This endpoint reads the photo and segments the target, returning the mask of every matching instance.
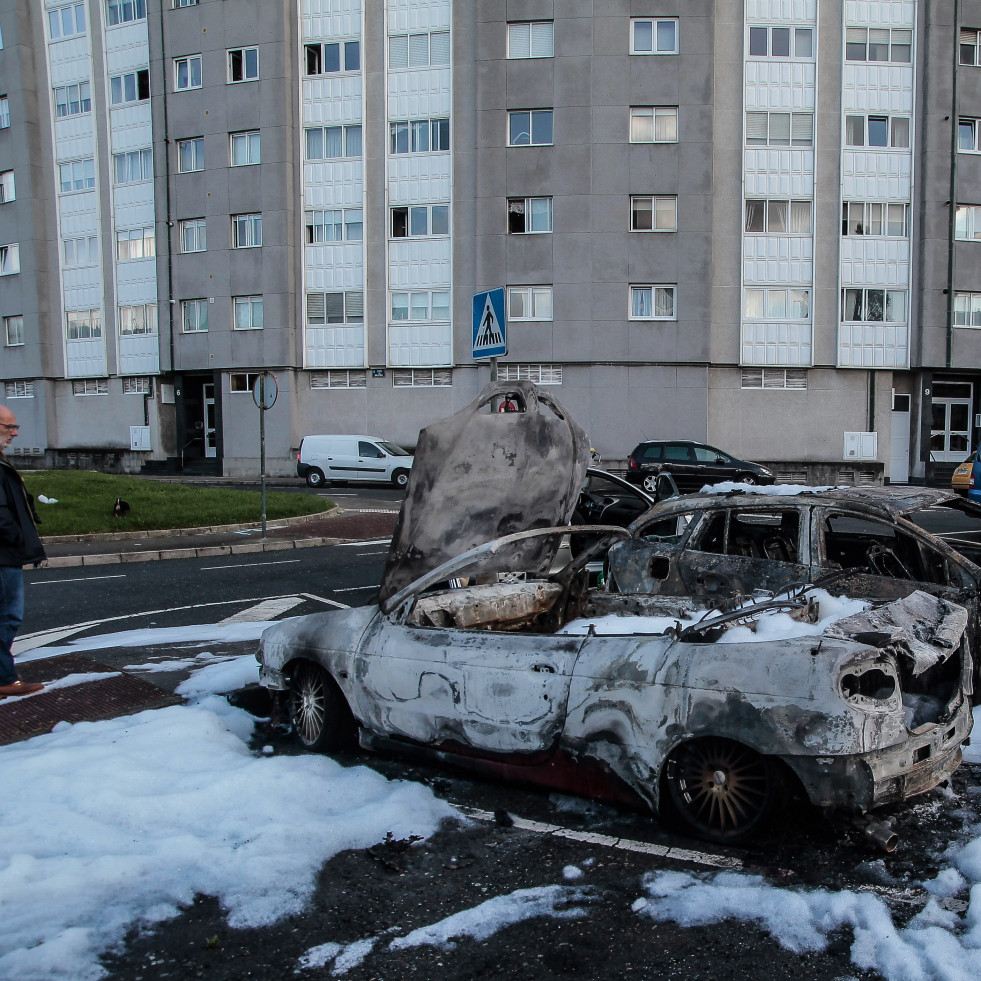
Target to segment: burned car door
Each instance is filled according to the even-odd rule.
[[[812,516],[812,533],[816,548],[818,568],[813,570],[815,580],[841,569],[841,575],[835,576],[835,589],[840,592],[885,599],[903,598],[918,589],[936,595],[964,602],[966,593],[976,593],[977,586],[955,561],[934,545],[913,532],[911,524],[907,529],[895,522],[826,507],[815,507]]]
[[[506,584],[466,587],[420,597],[404,622],[393,616],[379,615],[362,639],[354,668],[358,678],[355,712],[364,726],[378,734],[460,752],[516,756],[535,763],[556,744],[564,722],[570,681],[583,638],[508,631],[550,597],[521,596],[522,592],[547,590],[551,583],[516,583],[509,611]],[[483,610],[482,589],[488,596],[493,589],[493,612]]]
[[[778,591],[791,584],[805,582],[809,573],[807,534],[807,524],[796,507],[762,508],[756,510],[724,508],[706,513],[677,560],[678,569],[687,594],[695,596],[750,594],[757,589]]]
[[[645,523],[640,521],[631,526],[632,538],[615,544],[610,550],[608,576],[610,588],[623,593],[682,595],[685,587],[680,570],[686,540],[702,513],[694,510],[654,517]]]

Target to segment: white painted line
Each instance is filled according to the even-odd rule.
[[[375,508],[368,508],[350,509],[344,508],[345,513],[381,514],[399,514],[399,510]]]
[[[41,580],[30,583],[30,585],[42,585],[93,581],[120,578],[125,578],[127,574],[117,574],[115,575],[108,575],[52,580]]]
[[[275,619],[304,601],[302,597],[294,596],[267,600],[239,612],[218,622],[225,624],[241,622],[257,622]]]
[[[348,592],[352,591],[367,590],[376,589],[379,587],[372,585],[368,585],[366,586],[351,587],[336,589],[332,591],[337,592]]]
[[[646,854],[715,868],[740,869],[744,864],[740,858],[717,855],[688,849],[671,847],[596,833],[577,831],[557,825],[525,819],[509,814],[513,827],[541,834],[547,834],[588,844]],[[496,816],[490,812],[465,806],[458,806],[458,810],[473,819],[496,824]]]
[[[239,563],[232,565],[226,565],[210,567],[202,567],[200,571],[209,571],[261,566],[268,566],[282,564],[298,563],[302,560],[295,559],[293,560],[282,560],[266,562]]]
[[[341,609],[349,609],[350,607],[346,604],[314,594],[306,593],[301,593],[300,596],[306,599],[310,600]]]
[[[85,629],[85,626],[74,626],[72,627],[58,628],[20,637],[15,638],[11,650],[15,656],[28,651],[51,644],[75,635]]]
[[[362,541],[338,543],[337,547],[346,547],[357,546],[357,547],[387,544],[390,544],[391,540],[390,538],[388,539],[370,541]]]

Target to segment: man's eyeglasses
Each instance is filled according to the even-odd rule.
[[[19,425],[15,424],[0,424],[0,427],[9,431],[19,431]]]

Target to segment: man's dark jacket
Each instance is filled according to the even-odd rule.
[[[46,555],[35,527],[36,516],[33,506],[33,499],[27,492],[21,477],[3,454],[0,454],[0,566],[17,567],[43,561]]]

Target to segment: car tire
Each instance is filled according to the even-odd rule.
[[[313,468],[307,472],[305,480],[308,486],[315,488],[322,486],[325,482],[325,475],[319,468]]]
[[[309,661],[301,661],[295,667],[290,678],[289,697],[289,714],[294,733],[303,747],[314,752],[328,752],[344,748],[352,744],[355,727],[353,717],[343,696],[333,679],[320,666]]]
[[[394,486],[401,488],[406,487],[409,477],[409,470],[402,468],[395,470],[392,475],[392,482]]]
[[[652,473],[650,474],[645,474],[641,482],[642,488],[648,493],[654,496],[657,492],[657,487],[658,473]]]
[[[717,844],[738,844],[749,840],[770,818],[778,795],[778,774],[772,761],[740,743],[722,737],[703,737],[680,744],[669,754],[665,765],[662,790],[663,810],[689,835]]]
[[[749,485],[756,485],[758,481],[755,475],[749,474],[744,474],[740,476],[738,483],[739,482]]]

